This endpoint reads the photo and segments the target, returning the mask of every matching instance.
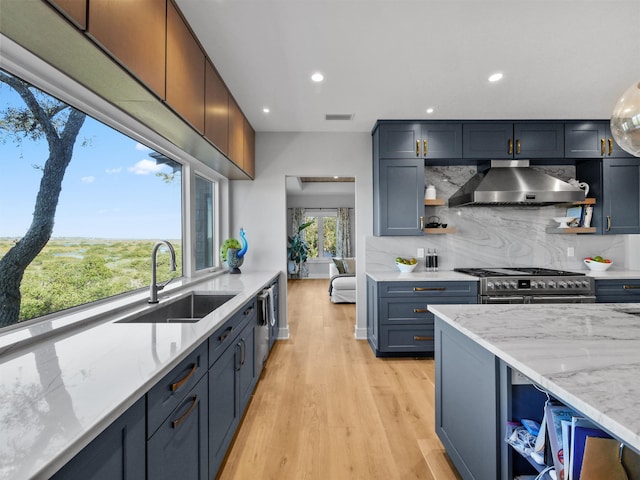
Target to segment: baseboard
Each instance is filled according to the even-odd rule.
[[[354,335],[357,340],[367,340],[367,330],[366,328],[356,327],[355,330]]]

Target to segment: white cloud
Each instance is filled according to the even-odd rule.
[[[114,168],[105,170],[106,173],[109,174],[116,174],[121,172],[122,171],[122,167],[116,167],[118,168]]]
[[[140,143],[136,143],[135,148],[136,150],[141,151],[146,151],[150,150],[148,147]]]
[[[156,173],[161,171],[165,166],[156,164],[156,162],[148,159],[143,159],[138,162],[133,166],[128,169],[130,171],[138,175],[146,175]]]
[[[96,177],[92,176],[81,177],[81,182],[86,184],[90,184],[94,182]]]

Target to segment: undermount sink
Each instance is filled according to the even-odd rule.
[[[116,323],[194,323],[199,321],[204,317],[235,297],[235,295],[225,294],[207,294],[193,293],[169,303],[159,305],[151,310],[147,311],[119,321]]]

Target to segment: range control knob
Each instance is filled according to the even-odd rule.
[[[530,284],[530,288],[533,289],[537,288],[538,286],[537,282],[533,281]]]
[[[574,288],[576,287],[576,283],[572,281],[569,281],[567,282],[568,288]]]
[[[488,290],[492,290],[494,289],[494,285],[493,282],[487,282],[487,288]]]
[[[517,287],[517,283],[515,282],[510,282],[509,287],[513,289],[516,289]]]
[[[540,289],[544,289],[546,286],[545,282],[542,281],[538,283],[538,285]]]
[[[558,282],[558,288],[567,288],[567,283],[563,281],[559,281],[561,282]]]
[[[548,288],[556,288],[556,283],[553,281],[549,281],[548,284]]]
[[[582,286],[585,288],[589,288],[590,286],[590,282],[588,281],[582,281]]]

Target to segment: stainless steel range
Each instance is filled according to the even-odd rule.
[[[504,268],[454,268],[458,272],[468,274],[479,278],[479,294],[478,303],[485,304],[581,303],[595,303],[595,284],[593,278],[581,273],[540,268],[516,267],[506,267]]]

